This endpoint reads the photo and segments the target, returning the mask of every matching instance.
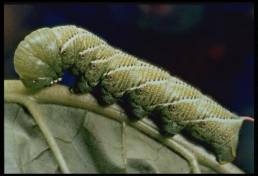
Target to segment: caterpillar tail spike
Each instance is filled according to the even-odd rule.
[[[247,116],[240,116],[246,121],[254,122],[255,121],[254,118]]]

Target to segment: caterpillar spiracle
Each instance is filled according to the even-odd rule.
[[[86,30],[72,25],[68,25],[49,28],[41,28],[27,35],[24,40],[20,42],[15,52],[14,59],[15,69],[26,88],[37,90],[60,81],[64,70],[70,70],[72,74],[78,76],[78,80],[76,86],[77,92],[86,93],[92,91],[96,86],[100,87],[102,100],[107,104],[111,104],[125,96],[132,108],[132,113],[137,117],[141,118],[152,113],[159,116],[164,123],[164,130],[171,134],[177,134],[183,129],[189,132],[192,136],[209,144],[216,156],[217,160],[221,163],[231,162],[235,158],[237,147],[240,129],[244,119],[224,108],[211,98],[203,94],[198,90],[162,69],[135,57],[109,45],[106,41]]]

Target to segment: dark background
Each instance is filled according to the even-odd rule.
[[[52,4],[4,5],[4,69],[5,79],[17,79],[18,77],[14,70],[13,61],[14,52],[19,42],[28,34],[34,30],[43,27],[48,27],[67,24],[74,24],[87,29],[100,36],[114,46],[169,70],[172,75],[176,75],[199,89],[206,94],[210,95],[224,106],[234,112],[240,115],[246,115],[254,117],[254,6],[250,3],[235,3],[159,4],[119,3],[102,3],[94,4],[78,3],[74,4],[70,3],[65,3],[61,4]],[[249,122],[245,122],[241,131],[239,148],[237,157],[234,163],[249,173],[254,171],[254,125]],[[72,79],[66,78],[67,84],[71,84]]]

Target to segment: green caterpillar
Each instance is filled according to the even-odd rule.
[[[137,58],[111,46],[107,42],[86,30],[72,25],[49,28],[42,28],[37,30],[26,36],[24,40],[20,42],[15,52],[14,59],[15,70],[26,87],[36,90],[49,86],[60,81],[64,70],[69,69],[73,74],[78,76],[79,79],[74,89],[82,93],[86,93],[92,91],[96,86],[100,86],[102,100],[107,104],[112,104],[117,100],[127,96],[128,103],[132,106],[132,111],[135,116],[141,118],[152,113],[159,116],[164,123],[164,130],[171,134],[176,134],[184,129],[191,133],[192,136],[209,144],[216,155],[217,160],[221,163],[231,162],[235,158],[238,141],[239,132],[244,119],[233,113],[227,110],[213,100],[183,81],[171,75],[166,71]]]

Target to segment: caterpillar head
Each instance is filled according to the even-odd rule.
[[[58,45],[57,44],[54,35],[49,28],[42,28],[35,31],[28,35],[24,40],[20,42],[15,52],[14,58],[14,62],[15,70],[26,87],[35,90],[48,86],[61,80],[60,78],[62,70],[61,65],[61,58],[59,55]]]

